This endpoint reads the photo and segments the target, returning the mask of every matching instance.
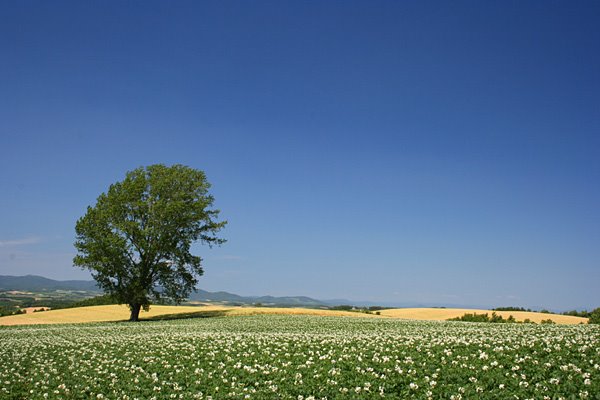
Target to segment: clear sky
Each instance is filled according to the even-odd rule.
[[[71,266],[75,222],[108,186],[139,165],[180,163],[206,171],[218,207],[229,224],[222,234],[229,242],[217,250],[198,246],[197,251],[205,260],[201,288],[250,295],[296,295],[386,302],[541,307],[560,309],[600,307],[600,2],[594,1],[437,1],[213,1],[38,1],[0,1],[0,274],[37,274],[58,279],[82,279],[90,275]]]

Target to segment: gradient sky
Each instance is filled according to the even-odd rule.
[[[381,302],[541,307],[561,310],[600,307],[600,1],[537,1],[469,2],[387,1],[214,1],[101,1],[72,1],[2,1],[0,7],[0,275],[37,274],[58,279],[86,279],[90,274],[72,267],[75,222],[108,186],[139,165],[180,163],[206,171],[222,217],[230,222],[222,234],[229,242],[218,249],[197,246],[206,270],[199,287],[248,295],[295,295]]]

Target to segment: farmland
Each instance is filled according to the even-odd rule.
[[[141,319],[155,319],[169,316],[203,316],[226,315],[231,316],[265,314],[292,315],[308,315],[331,316],[370,317],[394,318],[424,320],[445,320],[461,316],[467,313],[491,314],[493,311],[488,310],[421,308],[388,309],[379,311],[379,314],[365,314],[360,312],[307,308],[297,308],[232,306],[207,303],[193,306],[175,306],[153,305],[148,312],[141,311]],[[58,324],[63,323],[82,323],[119,321],[126,320],[129,316],[129,310],[127,306],[121,305],[104,305],[54,310],[23,315],[8,316],[0,318],[0,325]],[[496,313],[506,318],[511,315],[515,317],[518,322],[528,319],[533,322],[538,323],[545,319],[550,319],[558,324],[587,324],[587,318],[543,313],[512,311],[499,311]]]
[[[192,317],[207,317],[221,315],[237,316],[242,315],[271,314],[300,315],[343,316],[361,316],[361,314],[354,312],[315,309],[297,308],[259,307],[240,307],[216,305],[188,306],[175,306],[153,305],[148,312],[142,311],[140,315],[142,319],[150,319]],[[124,305],[104,305],[102,306],[94,306],[55,310],[23,315],[13,315],[0,318],[0,325],[25,325],[78,323],[123,321],[129,318],[129,308]]]
[[[382,310],[380,315],[397,318],[424,320],[445,320],[462,316],[467,313],[490,314],[494,312],[498,315],[506,319],[512,316],[518,321],[530,320],[531,322],[540,323],[544,320],[551,320],[555,323],[560,324],[572,324],[587,323],[587,318],[555,314],[549,314],[536,312],[516,311],[497,311],[478,309],[439,308],[438,308],[401,308],[397,309],[392,309]]]
[[[258,398],[312,399],[355,398],[449,398],[453,399],[542,398],[597,398],[600,391],[600,327],[588,325],[488,324],[400,320],[389,318],[358,318],[293,315],[255,315],[128,323],[107,323],[68,325],[46,325],[0,328],[0,399],[57,399],[70,398],[151,399],[178,398],[183,399]]]

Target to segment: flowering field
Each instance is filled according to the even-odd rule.
[[[16,327],[0,327],[0,399],[86,398],[101,399],[187,399],[256,398],[318,399],[351,398],[489,399],[508,398],[520,399],[600,398],[600,327],[587,325],[480,324],[456,322],[434,322],[365,318],[263,315],[150,322]]]

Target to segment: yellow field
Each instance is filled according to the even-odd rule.
[[[183,314],[206,313],[206,315],[247,315],[270,314],[337,316],[410,319],[423,320],[443,320],[461,316],[467,313],[474,313],[491,315],[492,311],[488,310],[428,308],[406,308],[382,310],[380,316],[357,312],[299,308],[236,307],[230,307],[218,305],[192,306],[167,306],[153,305],[148,312],[141,311],[140,318],[145,319]],[[127,306],[109,305],[64,309],[10,316],[0,318],[0,325],[19,325],[98,322],[121,321],[129,319],[129,310]],[[529,312],[515,312],[499,311],[496,313],[507,319],[511,315],[519,321],[528,319],[539,324],[543,319],[551,319],[558,324],[572,324],[587,323],[587,318]]]
[[[373,314],[368,314],[357,312],[333,310],[299,308],[278,308],[256,307],[234,307],[227,310],[227,315],[248,315],[271,314],[302,315],[331,316],[369,317],[380,317]]]
[[[124,305],[105,305],[101,306],[95,306],[54,310],[27,314],[8,316],[0,318],[0,325],[58,324],[63,323],[76,323],[121,321],[129,319],[129,308]],[[148,313],[142,310],[140,314],[140,319],[145,319],[175,314],[196,313],[219,313],[223,315],[246,315],[271,314],[316,315],[343,316],[374,316],[366,314],[353,312],[297,308],[270,308],[248,307],[232,307],[208,305],[204,306],[170,306],[152,305]]]
[[[95,306],[54,310],[18,315],[9,316],[0,318],[0,325],[48,324],[69,323],[100,322],[126,320],[129,318],[129,310],[127,306],[109,305],[103,306]],[[198,311],[199,307],[165,306],[152,306],[149,312],[141,312],[139,317],[144,318],[165,314],[183,313],[188,312]]]
[[[390,309],[381,311],[382,316],[397,318],[423,320],[445,320],[462,316],[466,313],[488,314],[490,316],[493,311],[478,309],[433,308],[403,308],[399,309]],[[572,324],[587,323],[587,318],[531,312],[515,311],[496,311],[496,313],[506,319],[511,315],[518,321],[523,321],[527,318],[533,322],[539,323],[543,320],[551,319],[558,324]]]

